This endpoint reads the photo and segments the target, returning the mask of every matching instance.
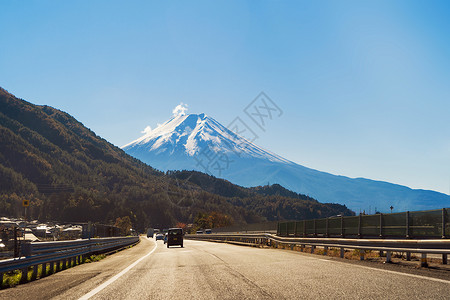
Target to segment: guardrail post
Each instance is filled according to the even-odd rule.
[[[343,239],[345,235],[344,232],[344,218],[341,214],[341,236]]]
[[[444,207],[442,210],[442,238],[446,238],[446,233],[445,229],[446,225],[446,210]]]
[[[406,260],[409,261],[411,260],[411,252],[406,252]]]
[[[42,263],[41,266],[41,271],[40,278],[46,277],[46,269],[47,263]]]
[[[382,237],[383,237],[383,215],[384,214],[380,213],[379,218],[379,236]]]
[[[61,262],[62,261],[58,260],[57,259],[56,264],[55,272],[59,272],[61,269]]]
[[[315,250],[315,247],[317,246],[312,245],[311,248],[311,253],[313,254]]]
[[[26,268],[21,269],[21,276],[20,283],[24,283],[28,282],[28,267],[24,267]]]
[[[54,262],[50,262],[49,265],[49,270],[48,274],[53,274],[54,272]]]
[[[4,288],[3,287],[3,285],[4,273],[2,273],[4,272],[0,273],[0,289]]]
[[[47,275],[47,263],[43,263],[42,265],[42,269],[41,278],[46,277]]]
[[[31,281],[36,280],[38,271],[38,266],[40,265],[34,265],[33,268],[33,272],[31,277]]]
[[[360,260],[363,261],[364,259],[365,254],[365,250],[361,250],[359,251],[360,253]]]
[[[388,263],[391,263],[391,251],[386,251],[386,261],[384,262]]]
[[[323,255],[327,255],[328,253],[328,246],[326,246],[324,247],[324,251]]]
[[[442,254],[442,264],[447,264],[447,254]]]
[[[406,238],[409,238],[410,237],[409,230],[409,211],[406,211]]]
[[[427,259],[427,255],[426,253],[422,253],[421,257],[421,261],[420,266],[423,267],[428,267]]]
[[[340,249],[340,258],[344,258],[345,250],[342,246]]]

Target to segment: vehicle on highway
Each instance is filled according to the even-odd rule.
[[[167,237],[167,247],[169,248],[170,246],[179,245],[182,247],[183,247],[183,229],[181,228],[171,228],[168,230]]]
[[[147,238],[153,238],[154,234],[154,230],[151,228],[150,227],[147,231]]]
[[[199,230],[195,232],[197,233],[195,234],[203,234],[203,231]]]
[[[162,233],[158,233],[156,236],[156,240],[163,240],[164,239],[164,235]]]
[[[212,230],[210,229],[205,229],[204,233],[207,234],[211,234],[212,232]]]

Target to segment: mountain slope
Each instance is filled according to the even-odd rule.
[[[204,114],[189,114],[176,116],[140,138],[122,147],[129,154],[163,171],[172,170],[194,170],[205,172],[243,186],[257,186],[269,183],[276,183],[293,191],[310,196],[323,202],[344,204],[356,211],[371,208],[386,212],[392,204],[397,211],[434,209],[442,207],[447,207],[450,203],[450,196],[438,192],[422,190],[414,190],[404,186],[362,178],[353,179],[343,176],[338,176],[304,167],[263,149],[248,141],[226,128],[212,118]]]
[[[42,220],[73,222],[94,221],[112,223],[119,217],[129,216],[136,228],[143,231],[147,226],[164,227],[172,226],[179,221],[191,224],[199,212],[211,212],[216,211],[230,216],[237,223],[242,223],[272,219],[276,215],[279,219],[326,216],[340,213],[351,214],[349,210],[343,206],[336,207],[311,200],[305,200],[280,196],[258,196],[258,204],[266,204],[267,209],[261,209],[251,204],[251,194],[244,192],[241,196],[230,193],[227,197],[206,186],[201,187],[190,181],[180,185],[179,180],[160,172],[132,157],[119,148],[105,141],[68,114],[48,106],[38,106],[17,98],[0,88],[0,215],[15,216],[23,216],[22,200],[26,199],[31,200],[28,216]]]
[[[195,171],[168,171],[168,176],[176,179],[183,183],[193,183],[208,191],[228,198],[230,202],[234,205],[247,207],[261,215],[265,215],[269,221],[277,220],[281,218],[292,219],[308,219],[312,218],[319,210],[321,214],[330,216],[339,214],[346,215],[355,215],[347,209],[343,209],[342,205],[330,203],[323,204],[310,197],[290,191],[277,184],[247,188],[235,185],[225,180],[203,173]]]

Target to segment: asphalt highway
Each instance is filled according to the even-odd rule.
[[[184,248],[176,247],[166,248],[162,241],[156,242],[152,239],[142,238],[141,243],[134,247],[110,256],[98,262],[81,265],[24,285],[0,291],[0,299],[189,299],[450,299],[450,279],[441,274],[440,278],[430,277],[426,271],[404,271],[391,266],[386,268],[374,267],[369,263],[353,263],[321,256],[285,250],[256,248],[217,243],[185,240]]]

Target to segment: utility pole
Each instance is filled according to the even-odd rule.
[[[24,208],[24,221],[25,219],[23,230],[23,240],[25,240],[26,227],[27,221],[27,209],[30,204],[30,200],[24,200],[22,201],[22,205]]]

